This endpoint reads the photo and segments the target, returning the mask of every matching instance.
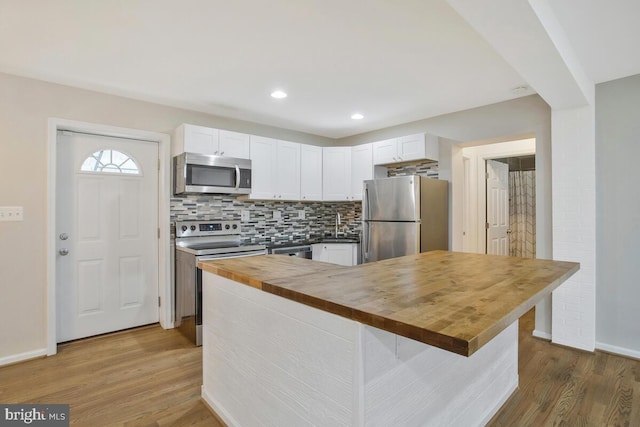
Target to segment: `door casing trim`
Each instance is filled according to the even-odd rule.
[[[47,338],[47,355],[54,355],[57,351],[56,326],[56,204],[57,133],[59,129],[115,137],[139,139],[158,143],[159,160],[158,205],[157,209],[159,233],[158,248],[158,268],[159,294],[163,303],[159,310],[159,320],[162,327],[168,329],[173,327],[171,286],[170,251],[170,183],[171,177],[170,138],[168,134],[64,119],[54,118],[48,118],[48,129],[47,160],[48,164],[47,183],[47,260],[47,288],[46,292],[47,322],[46,328]]]

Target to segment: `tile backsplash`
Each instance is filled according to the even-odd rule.
[[[336,212],[340,213],[342,223],[338,233],[359,238],[361,227],[362,202],[294,202],[245,200],[238,196],[226,195],[189,195],[182,197],[172,197],[171,202],[170,219],[173,227],[174,221],[191,220],[240,220],[242,211],[249,211],[250,217],[249,221],[242,221],[241,232],[243,244],[255,243],[296,242],[321,238],[335,231]],[[388,168],[388,176],[416,174],[438,179],[438,162],[421,162],[423,163],[407,164]],[[304,211],[304,219],[299,216],[300,211]],[[176,232],[172,228],[172,235]]]
[[[391,166],[387,167],[387,176],[413,175],[420,175],[429,177],[437,179],[439,176],[438,162],[430,161],[425,161],[425,162],[397,165],[399,166]]]
[[[292,202],[244,200],[236,196],[226,195],[189,195],[185,197],[175,197],[171,199],[171,222],[186,220],[240,220],[242,211],[250,211],[250,221],[242,221],[241,231],[243,243],[297,242],[324,237],[327,233],[334,233],[335,228],[336,212],[341,214],[341,226],[338,232],[348,235],[360,235],[361,202]],[[304,211],[304,220],[299,216],[300,211]],[[276,212],[279,212],[280,218],[275,218]]]

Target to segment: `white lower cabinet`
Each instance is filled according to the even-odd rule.
[[[358,245],[355,243],[320,243],[312,245],[312,260],[326,262],[346,266],[351,266],[356,265],[358,260],[357,251]]]

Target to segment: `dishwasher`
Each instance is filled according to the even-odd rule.
[[[276,247],[268,249],[269,254],[291,256],[303,258],[312,259],[312,249],[310,245],[301,245],[299,246]]]

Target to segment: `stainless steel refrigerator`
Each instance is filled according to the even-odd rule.
[[[362,252],[364,263],[439,249],[448,250],[448,181],[433,179],[415,175],[409,175],[364,181],[362,210],[363,224]]]

